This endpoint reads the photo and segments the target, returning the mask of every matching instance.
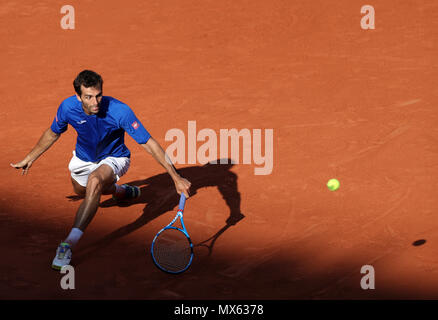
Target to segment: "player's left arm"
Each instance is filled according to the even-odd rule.
[[[140,144],[146,151],[154,157],[154,159],[164,167],[172,178],[175,184],[176,189],[179,194],[184,193],[187,198],[189,197],[189,190],[191,183],[186,179],[180,176],[177,172],[169,157],[167,155],[159,143],[151,136],[145,144]]]

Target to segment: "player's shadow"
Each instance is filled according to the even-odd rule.
[[[116,202],[111,198],[100,203],[101,208],[116,206],[129,206],[140,203],[145,203],[146,205],[143,210],[143,214],[134,221],[114,231],[95,242],[78,251],[75,256],[75,265],[79,264],[101,247],[109,245],[110,243],[135,231],[154,219],[165,213],[173,210],[179,203],[180,197],[176,191],[174,183],[168,173],[163,173],[144,180],[139,180],[128,182],[128,184],[140,187],[141,191],[141,196],[136,200],[124,203]],[[230,159],[227,159],[227,164],[220,164],[220,159],[218,159],[216,164],[207,163],[207,165],[187,167],[177,170],[180,175],[190,181],[191,185],[189,193],[191,198],[195,196],[200,188],[216,186],[230,209],[230,213],[225,222],[225,226],[217,233],[210,238],[198,244],[198,246],[204,246],[208,247],[210,255],[216,239],[227,229],[241,220],[245,217],[240,210],[241,199],[237,184],[238,176],[230,170],[233,165]],[[210,240],[214,240],[208,245],[204,244]]]

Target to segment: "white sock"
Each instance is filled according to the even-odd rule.
[[[81,237],[83,233],[84,232],[77,228],[73,228],[68,236],[65,240],[64,242],[68,242],[72,247],[75,246]]]

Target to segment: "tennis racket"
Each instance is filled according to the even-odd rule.
[[[186,198],[183,192],[181,194],[178,212],[173,220],[165,227],[157,233],[152,242],[151,249],[151,253],[153,261],[158,268],[165,272],[176,274],[181,273],[187,270],[191,264],[193,259],[193,246],[190,238],[183,221],[183,214]],[[182,228],[179,228],[174,225],[178,218],[179,218]]]

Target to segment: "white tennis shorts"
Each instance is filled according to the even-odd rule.
[[[108,157],[98,162],[87,162],[82,160],[77,157],[75,151],[73,151],[73,156],[68,166],[71,173],[71,177],[81,185],[81,186],[86,187],[89,175],[95,170],[103,164],[110,166],[113,170],[116,176],[116,182],[128,171],[130,164],[130,158],[126,157]]]

